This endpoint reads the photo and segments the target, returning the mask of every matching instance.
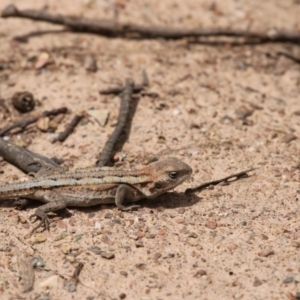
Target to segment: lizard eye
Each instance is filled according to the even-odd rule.
[[[163,186],[159,183],[155,183],[155,188],[157,189],[161,189],[162,187]]]
[[[176,179],[178,175],[178,172],[173,171],[169,173],[169,177],[172,179]]]

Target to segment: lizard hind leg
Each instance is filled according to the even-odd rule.
[[[39,219],[40,219],[40,221],[37,226],[34,227],[31,231],[31,233],[33,233],[39,228],[43,225],[45,229],[49,230],[49,223],[50,225],[49,219],[47,215],[47,213],[63,209],[67,207],[67,205],[66,201],[62,200],[52,200],[51,202],[47,203],[36,209],[35,213],[33,214],[29,217],[30,219],[34,217],[36,217],[36,219],[34,222]]]

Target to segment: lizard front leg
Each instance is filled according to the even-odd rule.
[[[67,205],[66,201],[61,199],[60,200],[46,199],[49,197],[45,196],[44,195],[44,199],[49,203],[47,203],[36,209],[35,213],[30,216],[30,219],[34,217],[40,218],[40,221],[38,225],[31,230],[31,233],[35,232],[35,231],[43,225],[44,225],[45,229],[49,230],[49,219],[47,215],[47,213],[63,209],[67,207]]]
[[[139,194],[140,192],[128,185],[124,184],[120,184],[117,189],[116,192],[115,199],[115,203],[118,208],[123,211],[128,211],[134,209],[136,209],[140,207],[140,205],[135,205],[125,206],[123,205],[126,200],[128,201],[126,202],[135,201],[141,198]]]

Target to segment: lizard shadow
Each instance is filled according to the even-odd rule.
[[[192,206],[203,199],[192,193],[190,194],[174,192],[169,192],[152,199],[143,199],[139,202],[142,207],[155,208],[168,208],[172,209],[182,207],[187,207]]]
[[[142,208],[146,207],[150,209],[159,209],[163,208],[168,209],[173,209],[183,207],[188,207],[192,206],[203,199],[199,197],[193,193],[187,194],[185,193],[169,192],[152,199],[143,199],[137,202]],[[104,207],[113,209],[117,207],[113,204],[108,204],[104,205],[100,204],[101,205],[97,205],[89,207],[68,207],[70,208],[60,210],[50,214],[49,217],[56,215],[64,219],[68,219],[73,216],[72,209],[86,213],[91,213],[96,212],[100,210]],[[6,200],[1,202],[0,207],[4,207],[8,208],[17,206],[17,209],[22,210],[28,210],[37,208],[43,204],[39,201],[33,200],[30,199],[25,207],[18,207],[15,200]]]

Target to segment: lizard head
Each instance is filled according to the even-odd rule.
[[[156,162],[150,165],[149,166],[151,177],[151,184],[147,186],[147,191],[144,191],[144,194],[149,198],[154,198],[174,188],[186,180],[191,176],[192,172],[192,168],[188,165],[182,161],[173,157],[172,157]]]

